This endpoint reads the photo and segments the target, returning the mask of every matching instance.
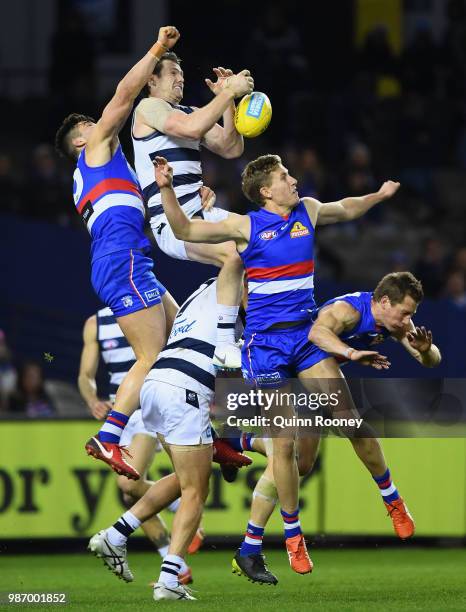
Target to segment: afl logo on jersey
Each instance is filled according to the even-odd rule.
[[[274,230],[269,230],[261,233],[259,236],[261,240],[271,240],[277,237],[277,232]]]
[[[309,235],[309,229],[298,221],[296,221],[293,226],[290,232],[291,239],[292,238],[296,238],[304,236]]]
[[[118,340],[114,339],[109,339],[102,342],[102,346],[104,350],[117,348],[119,344]]]

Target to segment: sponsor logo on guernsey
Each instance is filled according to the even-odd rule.
[[[128,308],[132,306],[133,304],[133,300],[132,296],[128,295],[121,298],[121,300],[125,308]]]
[[[145,292],[145,296],[148,302],[152,301],[160,297],[159,289],[155,288],[151,290]]]
[[[103,340],[102,345],[103,349],[112,349],[118,347],[119,343],[118,340],[114,339]]]
[[[173,338],[180,334],[187,333],[190,331],[197,321],[197,320],[192,321],[188,321],[185,317],[183,320],[177,321],[175,320],[169,339]]]
[[[269,230],[267,231],[263,231],[259,236],[260,239],[263,240],[271,240],[277,237],[277,232],[274,230]]]
[[[291,229],[290,234],[291,238],[296,238],[308,235],[310,233],[308,228],[298,221],[296,221]]]
[[[258,383],[264,385],[279,382],[282,380],[280,373],[277,371],[269,373],[261,373],[256,375],[255,378]]]

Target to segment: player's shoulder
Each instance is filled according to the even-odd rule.
[[[315,226],[318,218],[319,210],[322,205],[320,201],[315,198],[308,196],[301,198],[301,201],[305,207],[313,226]]]
[[[135,110],[136,113],[155,112],[159,111],[170,112],[174,110],[170,104],[164,100],[160,98],[154,97],[146,97],[141,99]]]

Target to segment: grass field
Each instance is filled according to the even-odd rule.
[[[153,602],[149,582],[158,576],[159,558],[151,553],[130,554],[129,561],[136,580],[130,584],[123,583],[105,569],[101,561],[90,555],[4,556],[0,557],[0,591],[41,592],[67,592],[69,604],[65,606],[29,605],[16,606],[16,609],[85,610],[118,612],[128,610],[139,612],[156,608],[162,610],[190,606],[207,611],[274,610],[298,612],[305,609],[341,611],[420,610],[444,611],[466,609],[466,551],[460,549],[444,550],[407,548],[403,549],[378,549],[368,550],[314,550],[312,556],[316,567],[312,575],[299,576],[290,571],[285,552],[271,551],[267,556],[267,562],[279,578],[277,587],[253,584],[230,573],[231,552],[202,552],[190,558],[198,602]],[[15,605],[0,605],[1,610],[15,609]]]

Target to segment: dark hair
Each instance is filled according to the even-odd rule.
[[[400,304],[408,294],[416,303],[420,303],[424,296],[422,285],[420,281],[410,272],[395,272],[385,275],[378,284],[374,292],[374,301],[380,301],[384,295],[389,298],[391,305]]]
[[[278,155],[268,154],[260,157],[248,163],[242,173],[242,190],[245,196],[252,202],[262,207],[264,203],[260,190],[264,186],[270,186],[270,174],[283,162]]]
[[[76,134],[75,128],[79,123],[88,122],[96,123],[95,119],[86,115],[76,113],[72,113],[65,118],[58,130],[55,137],[55,148],[60,155],[69,159],[75,161],[78,157],[76,148],[72,145],[72,139]]]
[[[160,76],[163,66],[163,62],[166,60],[172,61],[180,66],[182,59],[178,57],[176,53],[172,51],[168,51],[162,55],[158,61],[155,66],[152,74],[158,77]],[[145,98],[150,96],[150,88],[147,83],[142,90],[142,94]]]

